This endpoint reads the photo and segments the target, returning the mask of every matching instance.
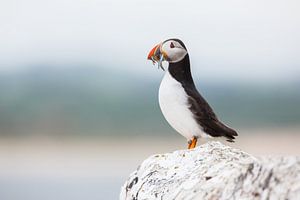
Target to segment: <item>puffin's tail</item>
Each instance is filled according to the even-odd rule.
[[[226,141],[230,142],[234,142],[235,137],[238,136],[237,132],[233,129],[227,126],[220,122],[219,122],[221,125],[223,134],[222,137],[223,135],[226,139]]]
[[[238,136],[237,132],[234,130],[230,128],[229,127],[230,131],[231,132],[227,132],[225,136],[226,137],[226,141],[230,142],[234,142],[235,136]]]
[[[210,123],[206,123],[206,127],[204,131],[210,134],[211,136],[216,137],[225,137],[228,142],[234,142],[235,137],[238,136],[237,132],[233,129],[227,126],[218,120],[211,120]]]

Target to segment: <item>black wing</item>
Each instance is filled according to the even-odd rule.
[[[189,109],[191,110],[197,123],[201,126],[204,132],[214,137],[222,137],[220,136],[226,137],[228,142],[234,142],[235,136],[237,136],[238,135],[236,131],[220,122],[212,109],[206,101],[199,93],[195,87],[195,86],[191,87],[188,87],[189,89],[186,88],[185,90],[189,97],[188,100],[190,107]]]

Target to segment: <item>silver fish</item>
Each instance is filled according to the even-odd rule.
[[[164,72],[165,70],[163,66],[162,63],[164,60],[164,56],[161,55],[160,59],[158,63],[158,69],[160,67]]]

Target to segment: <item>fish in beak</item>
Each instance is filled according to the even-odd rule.
[[[164,52],[161,51],[161,49],[162,43],[159,44],[152,48],[152,49],[149,53],[147,58],[148,60],[152,60],[153,64],[156,65],[154,64],[158,63],[158,68],[161,68],[163,71],[164,69],[162,65],[162,63],[165,59],[166,61],[166,56]]]

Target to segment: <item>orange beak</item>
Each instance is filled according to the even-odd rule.
[[[148,60],[157,61],[160,59],[160,45],[162,44],[159,44],[154,47],[152,49],[149,53],[147,58]]]

